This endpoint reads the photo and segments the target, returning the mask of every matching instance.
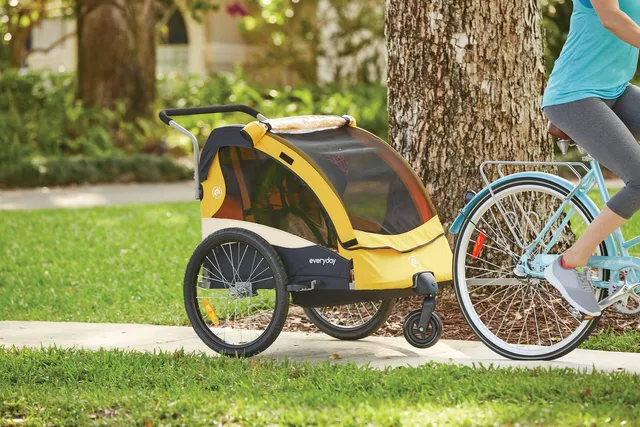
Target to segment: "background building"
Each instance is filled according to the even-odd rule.
[[[243,65],[248,47],[240,33],[238,20],[221,11],[207,13],[199,23],[188,14],[176,10],[167,22],[168,33],[162,37],[157,49],[157,69],[158,73],[177,72],[202,73],[225,71],[231,71],[238,65]],[[69,34],[61,43],[46,53],[34,53],[28,57],[25,66],[30,69],[41,69],[45,68],[63,71],[75,70],[77,62],[77,50],[75,32],[75,20],[62,18],[43,19],[32,31],[30,41],[31,47],[45,49],[57,40]]]

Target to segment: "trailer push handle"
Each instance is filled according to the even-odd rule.
[[[159,117],[162,122],[174,128],[189,137],[192,142],[193,148],[194,176],[194,180],[195,200],[201,200],[202,198],[199,174],[199,144],[196,137],[190,132],[172,119],[173,116],[185,116],[207,114],[241,112],[249,115],[263,122],[267,122],[268,119],[256,110],[248,106],[236,104],[238,105],[205,106],[201,107],[186,108],[164,109],[159,112]]]
[[[264,122],[266,119],[260,112],[248,106],[236,104],[236,105],[205,106],[201,107],[186,108],[166,109],[160,111],[159,117],[165,124],[170,125],[172,115],[173,116],[184,116],[206,114],[241,112],[249,115]]]

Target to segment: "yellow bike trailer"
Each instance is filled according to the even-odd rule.
[[[384,324],[397,298],[424,295],[423,309],[408,314],[404,324],[404,335],[412,345],[423,348],[433,346],[441,336],[442,324],[434,310],[439,283],[451,281],[452,255],[441,224],[425,188],[407,162],[383,140],[356,126],[356,121],[350,116],[308,116],[268,119],[252,108],[242,105],[206,107],[162,110],[159,115],[162,121],[189,136],[194,145],[195,191],[200,204],[203,240],[193,253],[186,270],[184,288],[185,306],[194,329],[208,346],[221,354],[249,356],[262,352],[275,340],[283,328],[291,302],[303,308],[306,315],[319,329],[339,339],[360,339],[373,333]],[[257,119],[249,124],[224,126],[212,130],[200,156],[197,138],[170,118],[176,116],[230,112],[243,112]]]

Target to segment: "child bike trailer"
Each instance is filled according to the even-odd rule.
[[[159,115],[162,121],[189,136],[194,144],[195,192],[200,204],[203,240],[195,250],[187,266],[184,282],[184,296],[187,313],[196,332],[210,348],[224,355],[251,356],[266,350],[283,329],[291,303],[302,307],[306,315],[321,331],[340,339],[359,339],[374,333],[386,320],[397,298],[418,295],[425,296],[422,309],[408,314],[404,323],[404,336],[415,347],[426,348],[436,343],[442,332],[442,323],[434,311],[438,282],[451,281],[452,254],[430,198],[414,172],[401,156],[379,138],[356,126],[355,120],[348,116],[311,116],[268,119],[252,108],[241,105],[162,110]],[[178,115],[242,112],[258,119],[248,124],[223,126],[212,130],[200,157],[197,138],[170,118]]]

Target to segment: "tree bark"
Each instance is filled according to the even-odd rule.
[[[449,225],[463,204],[463,194],[468,189],[479,190],[483,185],[479,171],[480,164],[486,160],[513,160],[550,161],[553,154],[552,144],[547,136],[540,104],[545,78],[543,59],[544,50],[541,29],[541,14],[536,2],[527,0],[386,0],[386,37],[389,56],[388,81],[390,140],[393,146],[409,161],[425,184],[444,224]]]
[[[118,102],[124,102],[126,109],[126,118],[131,120],[140,117],[152,117],[156,88],[156,24],[158,17],[154,0],[78,0],[77,20],[78,62],[78,97],[85,106],[114,109]]]
[[[10,58],[10,68],[17,69],[21,68],[23,62],[26,57],[26,44],[31,30],[31,26],[27,27],[16,25],[11,32],[12,38],[9,44]]]

